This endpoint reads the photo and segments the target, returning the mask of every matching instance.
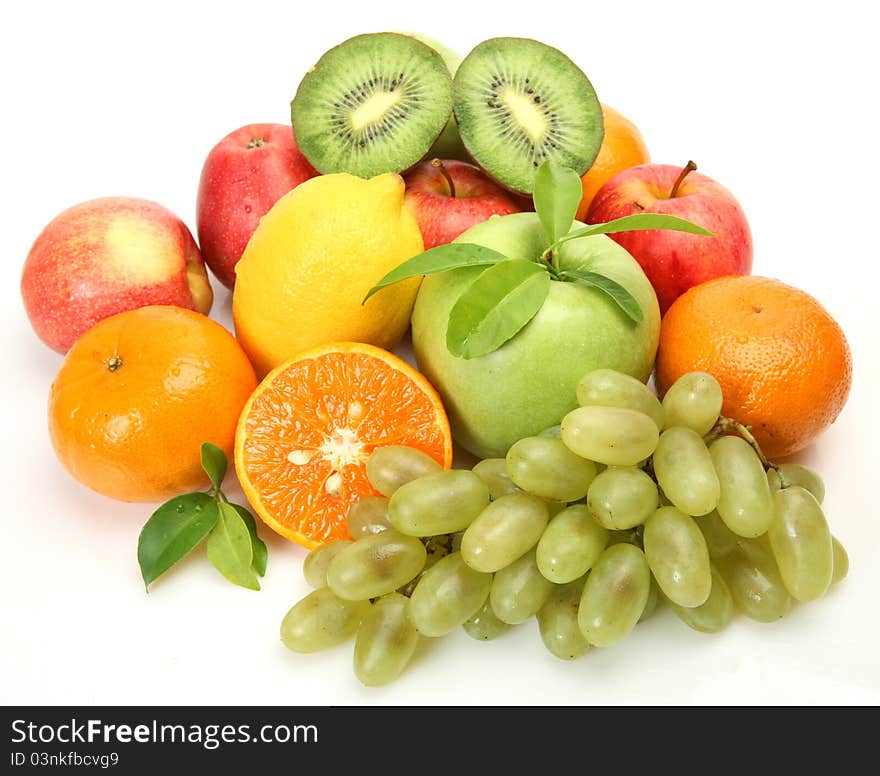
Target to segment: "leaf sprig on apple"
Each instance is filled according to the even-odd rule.
[[[592,267],[588,259],[573,266],[560,262],[560,248],[568,242],[593,235],[645,230],[666,229],[708,236],[713,234],[701,226],[675,216],[647,213],[625,216],[606,223],[578,226],[574,218],[582,195],[581,180],[576,172],[548,159],[537,171],[534,192],[535,208],[549,244],[537,258],[519,258],[473,243],[452,243],[435,247],[405,262],[383,277],[368,293],[364,301],[382,288],[409,278],[436,274],[464,267],[485,267],[459,297],[450,312],[446,330],[446,346],[454,356],[469,359],[492,353],[513,337],[531,321],[545,303],[552,282],[576,283],[597,289],[609,297],[626,317],[635,323],[643,319],[643,311],[635,296],[620,283]]]

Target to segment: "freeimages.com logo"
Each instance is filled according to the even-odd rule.
[[[55,723],[40,723],[19,719],[12,722],[12,743],[36,745],[65,744],[197,744],[209,750],[217,749],[223,744],[246,743],[318,743],[318,727],[313,724],[265,724],[255,728],[248,724],[160,723],[156,720],[134,724],[107,723],[99,719],[80,721],[72,717],[69,722]]]

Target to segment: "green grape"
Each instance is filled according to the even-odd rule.
[[[328,588],[324,587],[314,591],[302,599],[289,610],[281,624],[281,640],[288,649],[301,653],[310,653],[334,646],[354,636],[359,625],[370,609],[369,601],[352,601],[339,598]]]
[[[750,444],[738,436],[723,436],[710,445],[710,455],[721,487],[716,511],[724,522],[735,534],[748,538],[754,538],[766,532],[773,517],[773,506],[766,473],[759,457]]]
[[[489,489],[490,498],[494,500],[506,495],[521,492],[519,488],[511,481],[507,471],[506,458],[489,458],[481,461],[474,466],[472,471],[480,477]]]
[[[656,395],[641,381],[629,375],[609,369],[598,369],[587,373],[581,379],[577,387],[577,399],[580,406],[603,406],[628,408],[645,414],[651,417],[660,430],[664,426],[664,412],[661,404]]]
[[[650,594],[651,574],[644,554],[639,548],[627,543],[620,543],[609,547],[604,551],[587,577],[579,607],[578,620],[581,631],[590,644],[601,647],[609,646],[627,636],[635,626],[644,611]]]
[[[595,406],[584,406],[569,412],[563,419],[561,426],[561,438],[568,448],[584,458],[611,466],[633,466],[646,459],[653,453],[659,438],[657,426],[651,417],[641,412],[626,408]]]
[[[698,516],[707,514],[717,507],[720,494],[720,484],[708,450],[700,435],[691,429],[681,426],[667,428],[661,435],[653,457],[653,468],[658,484],[672,504],[687,515]]]
[[[501,621],[514,625],[524,622],[536,614],[548,599],[555,585],[543,576],[537,566],[535,549],[533,549],[506,567],[495,574],[491,589],[490,600],[493,611]]]
[[[381,686],[394,681],[403,671],[410,661],[418,643],[419,635],[407,616],[409,599],[399,593],[390,593],[374,602],[358,628],[355,642],[353,662],[355,675],[365,686]]]
[[[543,576],[553,583],[564,584],[580,578],[590,569],[606,546],[609,538],[609,531],[594,520],[587,506],[582,504],[576,504],[566,508],[552,519],[541,536],[536,549],[536,562]]]
[[[644,552],[653,576],[664,595],[675,604],[686,607],[695,607],[704,603],[710,594],[711,586],[711,571],[709,554],[706,542],[695,521],[674,507],[661,507],[645,523],[643,536]]]
[[[391,593],[416,577],[426,563],[427,553],[424,544],[415,538],[390,529],[381,533],[361,538],[339,552],[331,561],[327,570],[327,584],[336,595],[346,600],[363,600]]]
[[[479,641],[486,641],[493,640],[509,630],[511,626],[499,620],[492,609],[490,602],[487,597],[486,601],[478,611],[464,622],[462,626],[466,633],[472,638]]]
[[[767,534],[785,586],[794,598],[804,603],[822,596],[830,585],[833,575],[833,544],[829,528],[821,507],[813,495],[801,486],[792,486],[776,492],[773,496],[774,516]]]
[[[389,500],[389,517],[392,524],[398,531],[413,536],[427,537],[464,530],[489,503],[489,489],[482,479],[471,471],[454,469],[414,480],[400,487]]]
[[[691,372],[683,375],[670,386],[661,402],[665,413],[665,427],[683,426],[689,428],[702,437],[710,431],[717,421],[721,410],[723,401],[722,390],[716,379],[707,373]]]
[[[549,518],[546,503],[538,497],[523,492],[504,496],[490,503],[477,517],[465,531],[461,543],[461,556],[467,564],[478,571],[491,573],[507,566],[534,546],[541,537]]]
[[[384,497],[369,496],[360,499],[349,508],[346,518],[348,530],[352,537],[356,539],[373,534],[379,533],[391,527],[388,511],[388,499]]]
[[[711,590],[708,598],[704,603],[696,607],[683,607],[670,601],[671,608],[681,621],[694,630],[705,633],[716,633],[724,629],[729,623],[733,616],[733,600],[727,584],[713,565],[711,569]]]
[[[718,570],[728,587],[735,606],[748,618],[761,622],[773,622],[784,616],[791,607],[791,598],[782,580],[775,560],[769,548],[761,540],[738,538],[731,549],[714,559]]]
[[[767,473],[771,488],[774,491],[782,488],[782,480],[784,479],[786,487],[798,485],[811,492],[820,504],[824,501],[825,491],[825,486],[823,481],[817,473],[805,466],[794,463],[778,464],[774,469],[770,469]]]
[[[578,610],[584,583],[583,579],[579,579],[554,588],[546,602],[537,613],[537,620],[542,641],[550,653],[563,660],[571,660],[585,654],[590,647],[583,635],[578,624]]]
[[[842,544],[836,537],[832,537],[833,557],[833,567],[832,584],[837,584],[847,576],[849,568],[849,559],[846,551]]]
[[[416,629],[424,636],[437,637],[447,634],[477,613],[487,600],[492,582],[492,575],[476,571],[465,563],[459,552],[448,555],[439,561],[421,577],[410,598],[409,617]]]
[[[544,437],[537,436],[521,439],[512,446],[506,456],[507,471],[512,482],[525,491],[549,500],[565,502],[575,501],[584,497],[596,473],[594,463],[575,454],[559,439],[550,436]]]
[[[420,450],[410,447],[397,445],[376,448],[367,460],[366,469],[367,477],[374,488],[387,498],[393,495],[399,487],[418,478],[442,472],[443,468],[438,462]]]
[[[700,529],[706,541],[710,556],[713,560],[728,552],[736,546],[739,537],[730,530],[721,519],[717,512],[713,510],[707,515],[694,519]]]
[[[303,563],[303,574],[306,582],[315,589],[327,586],[327,569],[332,559],[342,550],[354,542],[347,540],[336,540],[320,546],[309,552]]]
[[[561,426],[557,424],[557,425],[547,428],[540,432],[537,436],[544,437],[548,437],[561,438]]]
[[[648,598],[642,613],[639,618],[638,622],[640,623],[650,618],[656,611],[659,605],[660,599],[659,589],[654,579],[652,578],[650,586]]]
[[[596,477],[588,490],[587,504],[590,512],[597,522],[606,528],[614,530],[625,530],[642,524],[658,508],[659,498],[657,486],[650,476],[640,469],[633,467],[623,467],[611,466]]]

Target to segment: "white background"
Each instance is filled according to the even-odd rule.
[[[419,2],[101,3],[6,3],[0,28],[2,115],[0,133],[0,214],[3,255],[0,312],[3,347],[2,533],[0,559],[3,634],[0,702],[22,704],[609,704],[876,703],[880,700],[878,601],[877,479],[877,192],[876,27],[865,15],[869,3],[670,2],[538,3]],[[43,346],[31,331],[18,294],[21,265],[38,231],[63,208],[92,197],[124,194],[157,200],[178,213],[195,232],[195,192],[204,155],[227,132],[252,121],[289,121],[288,104],[303,73],[325,49],[356,33],[385,29],[419,29],[465,52],[483,38],[506,34],[535,37],[568,52],[589,75],[601,99],[619,109],[642,129],[655,161],[682,164],[690,158],[736,194],[752,223],[756,274],[780,278],[817,296],[844,327],[854,354],[855,376],[850,402],[833,428],[798,459],[822,471],[828,486],[826,514],[851,555],[851,576],[825,598],[770,626],[739,619],[721,636],[704,636],[686,629],[668,610],[639,627],[626,642],[569,664],[544,651],[533,621],[493,643],[476,643],[461,633],[425,645],[403,678],[385,689],[362,689],[350,671],[350,645],[309,657],[286,652],[276,635],[283,613],[307,590],[301,578],[302,550],[262,531],[270,543],[269,573],[259,594],[228,585],[198,553],[144,594],[135,557],[137,535],[152,507],[118,503],[91,493],[69,477],[51,452],[46,427],[46,395],[61,358]],[[229,326],[230,294],[217,283],[214,317]]]

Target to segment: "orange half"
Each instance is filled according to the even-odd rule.
[[[398,357],[378,347],[357,343],[331,343],[307,351],[270,371],[244,406],[237,427],[234,456],[235,468],[247,499],[265,523],[279,534],[310,549],[336,539],[350,538],[345,519],[349,506],[365,496],[378,495],[366,477],[366,461],[375,448],[391,445],[406,445],[422,450],[448,469],[452,462],[452,439],[446,414],[436,391],[426,378]]]

